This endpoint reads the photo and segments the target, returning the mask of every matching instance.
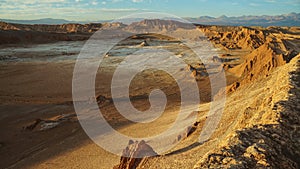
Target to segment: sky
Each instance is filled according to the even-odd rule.
[[[110,20],[131,14],[142,12],[162,12],[167,13],[181,17],[190,17],[209,16],[218,17],[222,15],[231,16],[254,15],[274,15],[287,14],[293,12],[300,13],[300,0],[0,0],[0,18],[5,19],[32,20],[31,19],[49,18],[64,19],[74,21],[89,21]]]

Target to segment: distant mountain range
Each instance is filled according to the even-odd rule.
[[[300,13],[291,13],[289,14],[280,15],[272,16],[265,15],[259,16],[246,16],[232,17],[228,17],[224,15],[219,17],[203,16],[196,18],[188,17],[190,18],[183,18],[191,22],[196,24],[211,25],[217,25],[240,26],[261,26],[265,27],[270,26],[300,26]],[[96,23],[111,22],[111,20],[88,21],[71,21],[62,19],[44,18],[43,19],[31,20],[18,20],[0,19],[0,21],[9,23],[28,24],[46,24],[50,25],[59,24],[78,23],[82,24],[89,23]],[[144,20],[141,18],[134,18],[130,19],[130,18],[125,21],[128,22],[134,22]],[[129,23],[124,23],[127,24]]]
[[[203,16],[196,18],[184,18],[186,19],[193,23],[195,23],[207,25],[218,25],[239,26],[261,26],[265,27],[270,26],[300,26],[300,13],[292,13],[288,14],[272,16],[265,15],[259,16],[246,16],[232,17],[228,17],[224,15],[216,18],[214,17],[207,16]]]

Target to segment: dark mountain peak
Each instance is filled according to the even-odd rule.
[[[184,23],[179,21],[173,20],[155,19],[146,19],[139,22],[134,22],[129,25],[128,25],[127,29],[133,31],[152,31],[157,30],[155,31],[164,30],[173,30],[179,28],[181,28],[188,29],[193,27],[193,25],[189,23]]]

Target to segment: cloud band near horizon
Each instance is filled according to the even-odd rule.
[[[230,0],[221,1],[215,0],[188,0],[184,1],[176,0],[0,0],[0,18],[5,19],[16,19],[25,20],[45,18],[52,18],[72,20],[77,21],[100,20],[106,20],[115,19],[125,15],[143,11],[151,11],[168,13],[183,17],[189,17],[210,16],[217,17],[223,15],[231,16],[254,15],[279,15],[293,12],[300,13],[300,0]]]

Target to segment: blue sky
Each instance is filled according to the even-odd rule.
[[[189,17],[210,16],[217,17],[223,15],[231,16],[252,15],[272,15],[287,14],[293,12],[300,13],[300,0],[0,0],[0,18],[9,19],[21,19],[23,20],[45,18],[51,18],[64,19],[78,21],[92,21],[113,19],[130,14],[140,12],[161,12],[168,13],[182,17]]]

